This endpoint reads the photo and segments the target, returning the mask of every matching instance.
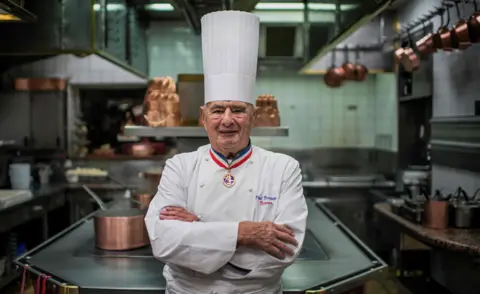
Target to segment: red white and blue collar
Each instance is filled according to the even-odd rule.
[[[241,165],[247,161],[252,155],[253,149],[250,143],[249,142],[248,146],[236,154],[234,158],[229,160],[224,156],[222,154],[215,150],[211,147],[209,151],[210,156],[215,163],[221,167],[226,169],[229,170],[237,167]]]

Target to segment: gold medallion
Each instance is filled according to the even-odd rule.
[[[223,181],[222,181],[225,187],[230,188],[234,186],[235,184],[235,177],[228,171],[223,178]]]

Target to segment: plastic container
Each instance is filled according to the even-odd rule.
[[[31,165],[27,163],[13,163],[15,164],[10,164],[9,169],[10,180],[12,188],[12,189],[17,190],[26,190],[30,189],[31,179]]]

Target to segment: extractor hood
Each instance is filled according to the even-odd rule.
[[[111,3],[106,6],[104,0],[29,0],[24,7],[38,16],[39,22],[32,24],[20,25],[14,22],[2,23],[2,37],[10,42],[0,42],[0,70],[6,70],[14,65],[29,62],[33,60],[48,59],[56,55],[64,55],[73,60],[73,56],[81,57],[93,55],[97,56],[96,60],[108,60],[114,67],[118,67],[147,81],[148,77],[148,65],[146,31],[147,24],[140,16],[135,7],[128,5],[127,0],[115,0],[115,6]],[[10,1],[24,1],[22,0],[0,0],[0,8],[7,7],[22,7]],[[18,36],[29,36],[25,38],[18,38]],[[16,64],[11,63],[15,60]]]
[[[0,0],[0,22],[37,22],[37,16],[24,8],[24,0]]]

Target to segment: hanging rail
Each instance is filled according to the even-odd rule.
[[[415,35],[418,31],[422,30],[425,23],[429,22],[435,17],[443,15],[449,9],[456,6],[455,4],[473,4],[475,0],[444,0],[440,6],[434,7],[434,9],[423,15],[416,20],[407,24],[405,27],[392,38],[387,38],[384,43],[398,41],[404,39],[408,34]],[[422,29],[417,27],[422,26]]]

